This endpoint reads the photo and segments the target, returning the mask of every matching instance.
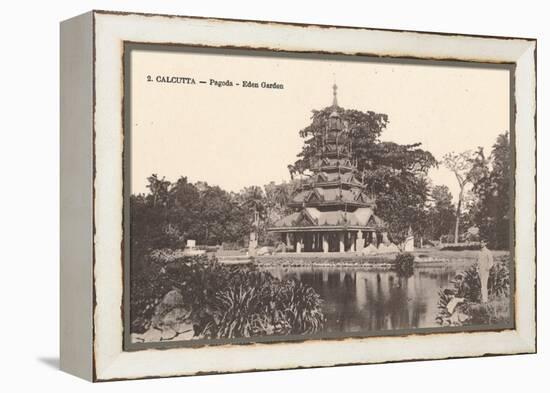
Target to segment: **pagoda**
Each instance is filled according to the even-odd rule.
[[[315,148],[315,153],[308,168],[311,175],[300,183],[287,205],[295,212],[279,220],[268,231],[280,234],[287,249],[292,249],[298,252],[360,252],[368,245],[371,249],[381,243],[389,243],[384,221],[374,214],[375,198],[366,192],[367,186],[359,176],[357,166],[352,157],[350,131],[338,112],[337,89],[336,83],[333,87],[333,96],[332,111],[324,130],[316,133],[312,144]]]

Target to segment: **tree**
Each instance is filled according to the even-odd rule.
[[[199,209],[200,201],[200,192],[193,184],[189,183],[187,177],[180,177],[175,184],[172,184],[169,191],[171,204],[170,209],[170,221],[180,232],[184,238],[195,238],[196,234],[195,229],[195,225],[200,218],[200,213]]]
[[[253,231],[256,235],[256,240],[260,239],[260,233],[263,235],[265,231],[265,223],[269,208],[267,205],[267,199],[261,187],[257,186],[249,186],[251,187],[246,187],[240,192],[241,207],[249,211],[251,233]]]
[[[157,206],[158,203],[165,204],[167,201],[168,193],[168,189],[170,185],[169,181],[165,180],[165,176],[161,179],[158,178],[157,174],[153,174],[146,180],[150,183],[146,187],[150,189],[153,206]]]
[[[147,254],[153,249],[170,248],[183,248],[187,239],[193,239],[202,245],[213,245],[229,242],[244,244],[244,239],[251,230],[250,218],[251,214],[250,208],[242,205],[242,199],[236,194],[231,194],[216,186],[211,186],[204,182],[190,183],[186,177],[180,177],[174,184],[154,174],[148,178],[149,182],[148,187],[149,193],[130,196],[130,230],[131,248],[133,264],[132,268],[136,269]]]
[[[481,147],[476,153],[472,160],[472,166],[469,176],[472,182],[472,191],[476,197],[472,215],[472,219],[480,229],[483,236],[488,239],[490,246],[494,248],[508,248],[510,239],[510,207],[511,155],[508,131],[497,137],[496,141],[492,148],[491,155],[487,159]]]
[[[453,228],[455,220],[455,208],[452,202],[452,195],[449,189],[446,185],[435,185],[431,191],[431,204],[428,210],[428,233],[431,239],[440,239],[442,236],[450,234]]]
[[[199,205],[199,218],[194,226],[197,228],[196,237],[197,241],[201,244],[213,245],[220,244],[225,241],[237,241],[239,236],[243,236],[250,225],[243,225],[242,231],[233,232],[235,228],[229,225],[241,216],[244,211],[241,207],[237,205],[231,195],[218,186],[210,186],[206,184],[200,192]]]
[[[493,163],[491,176],[493,185],[493,192],[495,211],[495,235],[494,244],[495,248],[505,248],[509,247],[510,231],[510,197],[511,175],[511,155],[509,139],[509,134],[507,132],[498,136],[496,142],[493,146],[491,157]]]
[[[284,183],[279,185],[275,185],[275,187],[273,191],[273,200],[277,206],[283,208],[286,206],[290,199],[292,194],[291,193],[290,187],[288,187],[286,183]],[[266,185],[264,188],[266,189],[266,194],[268,193],[268,189]]]
[[[252,186],[246,187],[241,192],[243,199],[242,203],[252,211],[254,212],[254,217],[258,216],[258,219],[264,219],[266,214],[266,198],[264,193],[261,187],[257,186]]]
[[[459,187],[459,193],[456,214],[454,240],[455,244],[459,242],[459,233],[461,212],[466,185],[470,182],[469,174],[472,167],[472,152],[468,150],[461,153],[457,153],[453,152],[445,154],[442,160],[442,164],[455,174]]]

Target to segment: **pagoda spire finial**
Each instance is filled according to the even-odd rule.
[[[337,91],[338,87],[336,83],[334,83],[332,87],[333,87],[333,101],[332,105],[334,108],[338,107],[337,95]]]

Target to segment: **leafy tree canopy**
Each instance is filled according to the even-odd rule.
[[[469,174],[472,184],[472,192],[475,196],[470,219],[479,227],[481,235],[489,241],[490,248],[510,248],[510,228],[511,212],[510,207],[511,189],[511,166],[512,158],[508,131],[497,137],[489,158],[485,157],[484,150],[480,147],[472,159],[472,167]]]

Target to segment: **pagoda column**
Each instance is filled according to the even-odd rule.
[[[378,247],[378,234],[374,231],[373,231],[369,234],[371,234],[372,242],[372,244],[374,247]]]
[[[345,241],[344,232],[340,232],[338,233],[339,237],[339,250],[341,253],[345,252]]]
[[[290,231],[289,233],[285,233],[286,243],[287,248],[290,249],[292,248],[291,235]]]
[[[302,252],[303,244],[302,236],[303,235],[296,233],[296,253],[300,253]]]
[[[349,252],[355,252],[355,247],[356,237],[355,232],[351,232],[350,235],[350,247]]]
[[[356,246],[356,250],[357,252],[361,252],[363,249],[365,245],[365,242],[363,238],[363,233],[360,229],[357,234],[356,240],[355,242]]]
[[[322,240],[322,245],[323,253],[327,253],[329,252],[329,248],[328,233],[323,233],[321,234]]]
[[[310,232],[308,232],[307,235],[308,243],[306,249],[307,247],[307,251],[314,251],[315,242],[314,233]]]

